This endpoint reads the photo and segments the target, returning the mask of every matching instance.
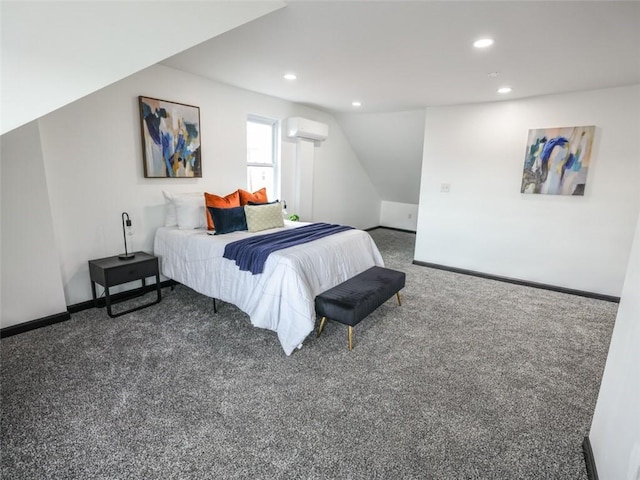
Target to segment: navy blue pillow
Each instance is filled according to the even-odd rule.
[[[230,233],[236,231],[244,231],[248,230],[244,208],[242,207],[223,208],[207,207],[212,217],[215,228],[215,235]]]

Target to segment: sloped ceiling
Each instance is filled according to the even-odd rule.
[[[250,90],[329,111],[337,118],[384,200],[417,204],[424,120],[418,112],[430,106],[495,101],[640,83],[640,1],[317,1],[275,0],[239,1],[2,1],[0,5],[2,69],[1,123],[2,134],[153,64],[158,63]],[[472,41],[484,35],[497,39],[493,48],[479,53],[470,47]],[[501,97],[495,92],[502,83],[515,87],[509,97]],[[299,79],[293,83],[282,80],[284,71],[296,71]],[[358,114],[351,106],[351,100],[363,101]],[[496,78],[488,77],[490,72],[500,72]]]
[[[9,131],[190,47],[284,6],[282,1],[205,2],[201,1],[3,1],[0,5],[2,82],[0,103],[2,107],[1,134]]]
[[[336,118],[344,131],[354,151],[362,161],[364,167],[383,200],[403,203],[418,204],[422,161],[425,114],[425,110],[413,110],[415,111],[369,114],[337,114]]]

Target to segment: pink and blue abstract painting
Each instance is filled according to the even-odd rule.
[[[144,170],[145,177],[168,178],[202,177],[201,160],[200,118],[198,107],[140,96],[139,101],[141,120],[142,141]]]
[[[536,194],[575,195],[580,196],[584,195],[595,130],[595,126],[578,126],[570,127],[535,129],[529,130],[524,165],[521,189],[521,193]]]

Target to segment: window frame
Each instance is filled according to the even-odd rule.
[[[245,164],[247,169],[247,181],[248,179],[248,167],[269,167],[273,168],[273,192],[267,192],[271,194],[269,200],[280,197],[280,144],[279,140],[280,136],[280,120],[255,114],[248,114],[246,124],[251,123],[266,125],[271,127],[272,145],[271,157],[272,163],[266,163],[249,162],[247,157]],[[248,146],[248,139],[246,137],[245,146]],[[247,182],[247,189],[249,187]]]

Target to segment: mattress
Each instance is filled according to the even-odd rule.
[[[314,329],[316,317],[314,307],[315,296],[373,266],[384,266],[383,260],[377,247],[368,233],[361,230],[352,229],[299,245],[271,253],[266,261],[263,273],[255,275],[239,269],[234,261],[223,258],[224,248],[228,243],[255,235],[263,235],[283,229],[279,228],[254,233],[236,232],[223,235],[210,235],[206,230],[181,230],[176,227],[162,227],[157,230],[154,241],[154,254],[160,258],[162,274],[204,295],[232,303],[249,315],[252,325],[276,332],[285,354],[290,355]],[[301,222],[286,222],[285,228],[296,228]]]

